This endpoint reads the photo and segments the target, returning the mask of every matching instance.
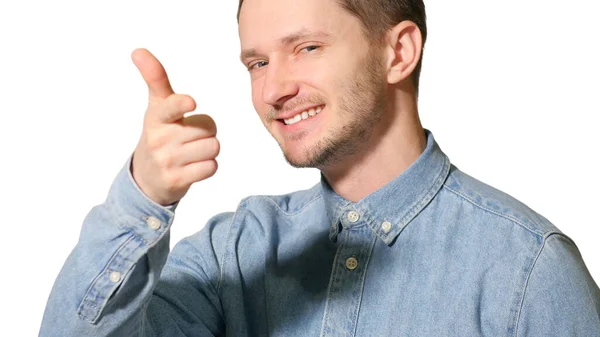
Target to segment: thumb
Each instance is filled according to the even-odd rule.
[[[157,58],[147,50],[143,48],[138,48],[132,52],[131,56],[132,60],[141,74],[148,87],[150,100],[155,99],[164,99],[173,94],[174,94],[166,72],[164,68]]]

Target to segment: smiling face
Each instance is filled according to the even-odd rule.
[[[239,29],[242,53],[242,61],[249,69],[252,85],[252,98],[254,106],[265,126],[279,144],[287,161],[293,166],[322,168],[337,164],[347,156],[362,151],[375,126],[383,114],[386,100],[387,85],[381,50],[370,44],[365,37],[359,20],[340,7],[335,0],[245,0],[240,12]]]

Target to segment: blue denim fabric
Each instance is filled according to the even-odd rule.
[[[39,335],[44,336],[445,336],[600,336],[600,291],[588,271],[575,244],[546,219],[508,195],[478,181],[454,167],[427,130],[428,145],[418,160],[397,178],[356,204],[337,195],[323,178],[312,189],[279,196],[253,196],[243,200],[235,212],[215,215],[200,232],[179,242],[169,254],[169,232],[176,206],[164,208],[148,199],[136,185],[129,170],[131,157],[117,176],[104,203],[93,208],[84,221],[79,242],[67,260],[51,292]]]

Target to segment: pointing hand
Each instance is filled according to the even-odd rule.
[[[194,111],[197,105],[192,97],[174,93],[165,70],[159,61],[147,49],[135,49],[131,56],[148,87],[149,93],[148,106],[145,114],[142,134],[134,152],[131,171],[134,179],[142,191],[156,203],[165,206],[180,200],[187,192],[193,183],[210,177],[215,174],[218,167],[215,159],[220,152],[220,144],[216,137],[216,126],[214,120],[207,115],[195,115],[184,117],[184,113]]]

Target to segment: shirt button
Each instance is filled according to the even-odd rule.
[[[345,265],[348,270],[355,270],[358,266],[358,260],[354,257],[350,257],[345,261]]]
[[[111,282],[116,283],[120,281],[121,277],[121,276],[120,272],[116,271],[112,271],[109,275],[109,278]]]
[[[383,222],[381,226],[382,230],[386,233],[389,233],[392,228],[392,224],[390,222],[386,221],[384,222]]]
[[[160,220],[157,219],[157,218],[150,216],[152,217],[148,217],[146,220],[147,225],[152,229],[155,230],[159,229],[161,225]]]
[[[348,220],[352,223],[354,223],[358,221],[360,217],[359,213],[358,213],[355,211],[350,211],[347,215]]]

